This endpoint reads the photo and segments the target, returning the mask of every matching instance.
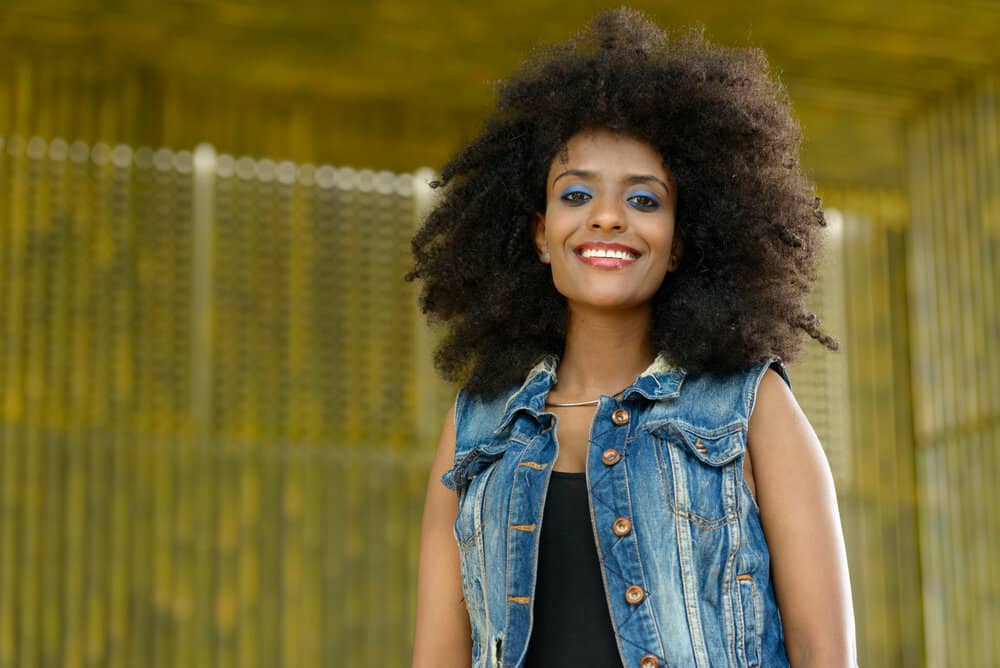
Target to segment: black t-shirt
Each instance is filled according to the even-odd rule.
[[[553,471],[546,499],[540,539],[540,548],[534,606],[534,617],[526,660],[525,668],[613,668],[622,666],[608,609],[589,512],[585,474]]]

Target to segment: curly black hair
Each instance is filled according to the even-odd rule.
[[[430,323],[447,323],[446,334],[435,355],[435,364],[447,381],[465,381],[466,391],[489,395],[519,383],[543,354],[563,352],[567,320],[565,299],[555,289],[548,265],[539,262],[530,233],[533,214],[546,210],[545,184],[550,164],[577,132],[605,127],[644,140],[657,149],[678,187],[676,222],[685,249],[679,265],[663,282],[653,299],[651,341],[668,360],[691,373],[734,370],[774,353],[789,362],[797,356],[803,331],[833,351],[839,344],[819,329],[819,319],[804,306],[816,276],[815,266],[825,220],[813,184],[798,168],[801,133],[783,86],[769,75],[767,58],[761,49],[721,47],[708,42],[697,28],[671,37],[633,9],[621,8],[600,14],[572,40],[536,52],[511,79],[498,83],[496,109],[480,133],[446,165],[434,187],[443,187],[439,200],[412,240],[414,267],[404,278],[424,280],[419,302]]]

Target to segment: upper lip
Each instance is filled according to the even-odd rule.
[[[583,250],[590,249],[617,250],[631,254],[633,257],[637,258],[642,254],[634,248],[618,243],[614,243],[595,241],[582,243],[573,250],[577,254],[582,254]]]

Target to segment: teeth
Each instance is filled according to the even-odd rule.
[[[582,257],[615,258],[617,259],[630,260],[636,259],[633,255],[625,251],[591,248],[587,248],[581,252]]]

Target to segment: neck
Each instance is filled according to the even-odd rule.
[[[565,346],[557,371],[557,381],[550,393],[562,401],[591,400],[603,394],[612,395],[629,386],[652,362],[657,354],[649,335],[651,316],[650,305],[637,309],[616,311],[570,308]]]

